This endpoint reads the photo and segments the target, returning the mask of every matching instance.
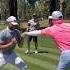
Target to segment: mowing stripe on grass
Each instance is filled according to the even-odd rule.
[[[39,54],[31,54],[30,57],[42,60],[42,61],[46,61],[52,64],[56,64],[57,63],[59,59],[57,55],[55,58],[55,54],[53,57],[52,53],[50,56],[48,52],[47,54],[41,53],[37,53]],[[56,57],[57,57],[57,58],[56,59]],[[53,61],[54,61],[54,62],[53,63]]]
[[[37,65],[46,69],[47,69],[51,70],[52,69],[50,68],[55,69],[56,65],[50,63],[46,61],[43,61],[39,59],[33,58],[27,55],[23,55],[23,59],[24,57],[26,61]],[[21,54],[22,54],[22,53],[21,52]]]
[[[18,52],[20,52],[20,53],[23,57],[28,63],[31,63],[46,69],[46,70],[54,70],[56,66],[56,63],[58,59],[58,55],[56,55],[56,53],[58,54],[56,49],[53,48],[48,48],[48,49],[44,47],[40,47],[40,49],[45,50],[47,49],[47,50],[50,50],[50,53],[46,53],[45,54],[43,53],[43,54],[40,54],[41,57],[37,57],[39,54],[35,56],[34,54],[34,57],[32,56],[25,55],[23,54],[24,50],[22,50],[27,48],[19,49]],[[47,61],[46,60],[43,60],[45,58],[47,59]],[[55,62],[53,62],[53,59]],[[43,59],[41,59],[43,57]],[[55,52],[53,53],[53,52]],[[50,59],[52,59],[50,60]],[[54,50],[54,51],[53,50]],[[52,61],[52,62],[51,62]]]
[[[49,57],[47,58],[52,58],[53,60],[57,60],[58,61],[59,60],[59,56],[58,55],[50,54],[52,53],[49,53],[45,54],[38,54],[46,58]]]
[[[53,59],[54,60],[59,60],[59,55],[55,55],[54,53],[47,52],[49,53],[40,53],[36,54],[37,56],[36,57],[39,55],[44,57],[48,57]],[[56,54],[58,52],[54,50],[54,51],[51,52],[54,52],[55,51]],[[23,54],[23,50],[21,48],[21,50]],[[50,48],[50,51],[54,49],[52,49]],[[41,48],[43,51],[42,47]],[[48,48],[47,50],[49,50]],[[45,51],[45,48],[44,49]]]
[[[39,66],[35,64],[28,62],[27,61],[28,65],[27,63],[28,67],[28,70],[48,70],[50,69],[46,69]]]
[[[36,54],[31,54],[30,57],[42,60],[43,61],[47,61],[48,59],[48,62],[52,64],[56,64],[59,59],[59,58],[58,54],[57,56],[53,54],[49,53],[40,53]],[[23,53],[22,49],[21,51],[18,51],[22,53]],[[54,61],[53,63],[51,62]]]
[[[51,48],[45,47],[39,47],[40,50],[43,50],[51,53],[57,55],[59,55],[59,51],[55,48]]]

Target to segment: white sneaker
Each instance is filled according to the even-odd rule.
[[[36,55],[38,52],[36,49],[35,51]]]
[[[25,52],[26,54],[30,52],[31,51],[27,50]]]
[[[26,50],[25,52],[26,54],[30,54],[32,52],[30,50]]]

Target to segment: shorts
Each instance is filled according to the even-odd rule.
[[[29,36],[28,38],[28,42],[29,42],[33,39],[34,42],[37,42],[37,36]]]

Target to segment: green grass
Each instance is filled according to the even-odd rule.
[[[25,52],[27,48],[27,43],[25,38],[25,41],[23,47],[24,48],[18,48],[17,46],[15,50],[17,54],[21,57],[22,57],[22,59],[26,62],[28,66],[28,70],[56,70],[57,65],[59,60],[59,51],[57,49],[55,44],[52,39],[48,37],[47,37],[42,36],[38,37],[38,50],[40,51],[44,51],[45,52],[45,51],[49,53],[43,53],[34,54],[34,53],[29,55],[24,53]],[[4,70],[16,70],[17,68],[12,65],[8,64],[6,66],[5,64]],[[32,42],[31,46],[31,50],[34,51],[34,45]],[[44,23],[46,25],[45,23],[47,22],[45,21],[46,22],[42,21],[42,23]],[[4,28],[5,26],[0,25]]]

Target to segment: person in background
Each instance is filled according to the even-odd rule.
[[[35,14],[33,14],[33,18],[32,19],[28,21],[28,25],[27,30],[29,32],[36,30],[38,30],[40,27],[39,21],[39,17]],[[24,52],[27,53],[31,53],[30,49],[30,45],[32,38],[35,45],[35,53],[39,53],[38,52],[37,48],[38,46],[37,36],[30,36],[32,35],[28,36],[28,49]]]
[[[51,14],[52,19],[52,23],[53,25],[44,29],[40,30],[36,30],[31,32],[26,32],[22,34],[25,35],[30,35],[35,36],[42,35],[49,36],[55,40],[55,42],[61,53],[59,63],[57,69],[58,70],[69,70],[70,68],[70,23],[65,23],[63,20],[63,16],[62,12],[58,11],[56,11],[52,12],[52,16]],[[54,51],[54,50],[53,49],[53,51]]]
[[[0,69],[7,63],[9,63],[17,67],[21,70],[27,70],[27,65],[26,64],[22,59],[22,58],[17,55],[14,51],[14,50],[16,46],[17,43],[19,47],[19,45],[20,45],[22,37],[21,38],[20,31],[14,28],[19,24],[16,22],[16,17],[12,16],[8,17],[9,18],[5,21],[7,21],[7,27],[3,30],[0,32]]]

